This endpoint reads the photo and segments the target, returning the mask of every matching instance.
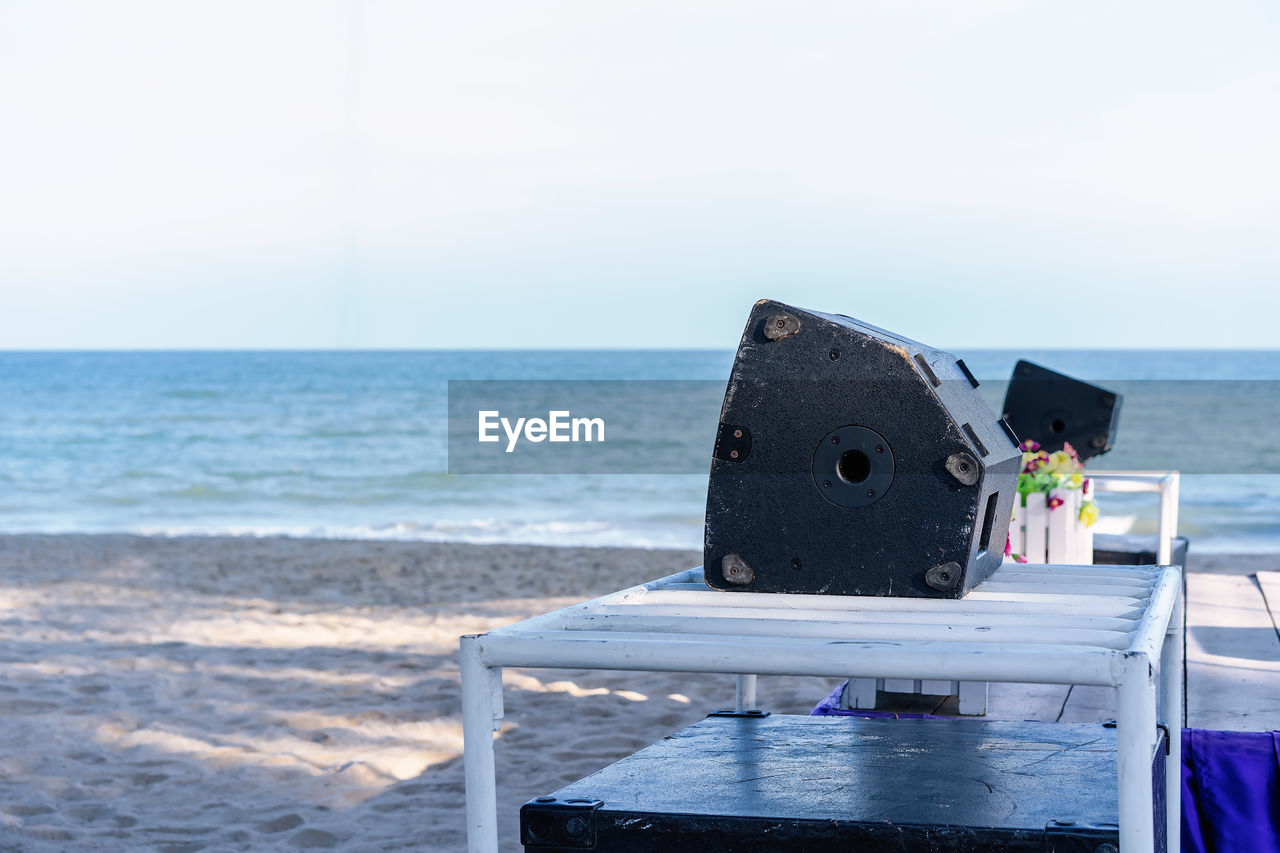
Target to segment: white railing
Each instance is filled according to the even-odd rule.
[[[1105,471],[1089,475],[1096,493],[1156,493],[1159,497],[1159,506],[1156,563],[1162,566],[1171,562],[1173,541],[1177,535],[1180,474],[1176,471]]]
[[[1015,516],[1010,528],[1012,551],[1035,563],[1070,564],[1092,564],[1092,529],[1078,523],[1078,515],[1083,499],[1081,490],[1054,490],[1044,497],[1039,493],[1028,495],[1026,506],[1015,501]],[[1105,471],[1088,475],[1094,493],[1156,493],[1159,497],[1159,505],[1156,562],[1162,565],[1172,560],[1172,541],[1177,536],[1179,471]],[[1063,502],[1057,509],[1049,509],[1048,502],[1055,498]]]

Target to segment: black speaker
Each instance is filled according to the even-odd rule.
[[[1021,462],[1016,437],[981,398],[973,375],[957,357],[843,316],[818,313],[767,300],[755,304],[739,346],[724,401],[709,481],[704,550],[705,583],[718,590],[921,597],[960,597],[1001,564]]]
[[[1122,399],[1121,395],[1102,387],[1079,380],[1025,360],[1018,360],[1006,391],[1003,409],[1005,419],[1019,437],[1038,441],[1046,451],[1060,450],[1067,441],[1074,447],[1082,461],[1106,452],[1114,445]]]

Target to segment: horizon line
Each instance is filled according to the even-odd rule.
[[[302,353],[476,353],[501,352],[578,353],[600,352],[705,353],[734,353],[738,347],[444,347],[334,347],[177,347],[105,348],[101,347],[69,348],[46,347],[38,348],[0,348],[0,354],[133,354]],[[948,351],[1008,353],[1029,352],[1091,352],[1244,353],[1280,353],[1280,347],[1149,347],[1127,346],[1103,347],[991,347],[935,346],[926,344],[929,348]]]

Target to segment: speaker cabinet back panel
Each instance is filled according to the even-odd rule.
[[[1021,359],[1016,364],[1006,392],[1003,409],[1006,420],[1019,436],[1037,441],[1048,451],[1061,450],[1065,442],[1069,442],[1083,461],[1106,452],[1114,445],[1122,400],[1122,396],[1105,388],[1085,382]]]
[[[842,316],[817,313],[766,300],[755,305],[739,347],[724,402],[709,483],[704,555],[706,583],[721,590],[924,597],[959,597],[1000,566],[1021,462],[1013,435],[983,401],[967,368],[951,355]]]

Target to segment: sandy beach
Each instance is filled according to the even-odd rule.
[[[285,539],[19,535],[0,537],[0,651],[0,849],[7,851],[146,849],[168,851],[334,848],[348,850],[465,849],[457,638],[696,564],[699,555],[683,552]],[[518,804],[581,777],[732,701],[733,679],[675,675],[528,670],[506,673],[506,723],[498,742],[504,849],[514,849]],[[774,709],[806,712],[835,682],[778,678],[761,682]]]
[[[0,686],[0,850],[13,851],[145,849],[178,853],[201,850],[462,850],[465,846],[457,638],[698,564],[693,552],[262,538],[146,538],[120,535],[0,536]],[[506,719],[497,746],[503,849],[515,849],[519,803],[581,777],[732,702],[732,677],[514,669],[505,673]],[[779,712],[806,713],[839,679],[761,678],[761,705]],[[1196,570],[1243,572],[1277,566],[1276,558],[1195,557]]]

